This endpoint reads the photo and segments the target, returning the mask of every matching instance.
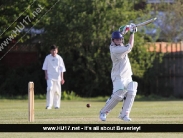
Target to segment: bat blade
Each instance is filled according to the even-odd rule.
[[[137,24],[136,27],[143,26],[144,26],[153,22],[158,18],[153,18],[151,19],[141,23]]]

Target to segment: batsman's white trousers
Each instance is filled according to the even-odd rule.
[[[51,79],[47,80],[47,89],[46,102],[46,106],[52,107],[54,104],[54,107],[56,107],[60,108],[61,92],[61,86],[60,81],[50,80]]]
[[[132,82],[132,77],[124,78],[119,77],[115,77],[115,79],[113,79],[113,93],[118,91],[119,90],[127,90],[127,87],[130,82]]]

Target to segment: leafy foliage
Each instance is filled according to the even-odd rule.
[[[0,87],[1,91],[1,95],[3,95],[7,96],[12,97],[16,95],[27,95],[28,91],[28,82],[33,81],[34,83],[35,94],[41,94],[45,93],[46,89],[46,84],[44,78],[42,77],[43,75],[43,73],[41,69],[37,69],[39,68],[37,67],[42,68],[37,64],[26,67],[21,67],[14,69],[10,69],[5,72],[7,73],[2,76],[6,78],[4,80],[1,84]]]
[[[65,77],[66,81],[64,88],[68,91],[74,91],[80,95],[87,96],[110,95],[112,90],[112,85],[110,77],[110,72],[112,67],[111,62],[109,50],[110,39],[112,31],[117,30],[120,25],[128,24],[136,19],[144,13],[140,10],[136,11],[133,8],[133,4],[126,1],[120,0],[116,1],[114,0],[98,1],[100,0],[91,1],[87,1],[77,0],[77,2],[66,1],[62,1],[55,9],[51,11],[50,15],[50,24],[46,27],[47,33],[45,35],[46,40],[45,45],[48,44],[48,46],[53,43],[59,46],[60,52],[59,54],[62,56],[65,62],[67,70]],[[146,48],[144,46],[145,42],[145,38],[137,32],[135,42],[135,47],[130,56],[135,77],[136,76],[142,78],[145,71],[151,66],[151,62],[149,60],[153,61],[155,56],[147,52]],[[125,36],[125,41],[128,42],[129,36]]]
[[[183,14],[182,8],[183,10],[183,4],[182,0],[177,0],[172,3],[174,4],[165,3],[161,3],[156,6],[152,7],[155,9],[153,13],[154,14],[158,16],[158,19],[157,24],[160,29],[160,36],[158,41],[163,41],[174,42],[181,41],[183,36],[182,32],[183,30],[183,25],[182,27],[183,22],[182,18]]]
[[[144,22],[144,18],[149,19],[148,13],[150,9],[148,7],[142,10],[135,10],[132,2],[121,0],[107,0],[103,1],[97,0],[61,0],[42,18],[43,20],[39,27],[44,27],[45,33],[41,37],[41,43],[39,48],[40,56],[39,63],[29,68],[24,68],[8,71],[6,80],[1,84],[0,89],[4,92],[0,94],[15,95],[17,91],[21,95],[27,93],[27,83],[31,80],[35,82],[36,92],[41,93],[45,93],[45,87],[44,74],[41,70],[42,64],[47,53],[48,55],[50,45],[55,44],[59,46],[59,54],[63,57],[66,67],[66,73],[64,74],[66,82],[61,90],[69,92],[75,92],[78,96],[89,97],[110,95],[112,90],[112,84],[110,76],[110,72],[112,67],[109,50],[111,33],[122,25],[128,24],[132,22],[136,22],[136,18],[139,22],[139,17],[143,17],[142,19]],[[143,93],[142,84],[149,79],[147,76],[144,80],[144,75],[147,70],[153,66],[153,61],[157,58],[156,53],[152,53],[148,52],[145,46],[147,36],[145,36],[139,32],[135,34],[135,45],[129,56],[131,61],[134,74],[134,81],[139,81],[139,92]],[[125,35],[125,42],[128,43],[129,36]],[[46,1],[44,1],[50,8],[54,2],[48,4]]]
[[[0,29],[1,37],[0,35],[1,42],[10,36],[12,36],[11,38],[17,41],[24,42],[32,37],[30,30],[32,28],[42,28],[46,22],[45,18],[43,18],[46,11],[50,8],[54,1],[53,1],[48,4],[47,0],[38,0],[40,1],[32,0],[27,0],[29,1],[23,0],[15,0],[17,1],[8,0],[6,1],[0,0],[1,5],[0,10],[1,15],[0,20]],[[27,29],[27,31],[24,30]]]

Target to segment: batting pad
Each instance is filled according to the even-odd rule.
[[[118,90],[118,91],[112,94],[111,98],[107,100],[106,105],[102,108],[100,112],[103,113],[109,113],[118,103],[119,102],[123,100],[125,92],[124,90]]]
[[[124,116],[128,116],[128,118],[131,111],[131,109],[133,105],[137,90],[138,83],[136,82],[131,82],[128,84],[126,98],[124,101],[123,107],[121,112],[120,113],[121,118],[126,117]]]

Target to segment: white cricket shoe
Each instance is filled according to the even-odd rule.
[[[107,114],[105,113],[100,113],[99,119],[100,117],[101,121],[106,121]]]
[[[45,108],[48,109],[48,110],[53,108],[50,107],[48,106]]]
[[[121,117],[123,116],[119,115],[119,118],[126,122],[131,121],[131,120],[132,119],[127,116]]]

